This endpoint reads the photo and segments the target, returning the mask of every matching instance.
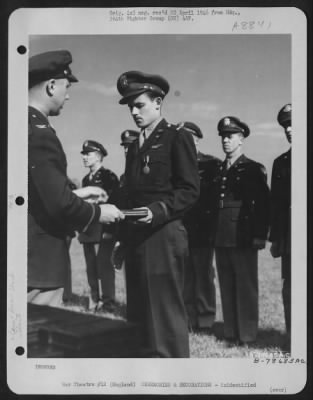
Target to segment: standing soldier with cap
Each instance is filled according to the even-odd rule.
[[[89,309],[96,311],[102,311],[113,312],[115,308],[115,275],[114,268],[111,262],[111,254],[114,247],[114,226],[104,226],[99,223],[94,225],[87,233],[81,233],[78,239],[83,245],[85,259],[86,263],[87,277],[90,288],[90,300]],[[82,187],[93,186],[102,188],[106,192],[109,197],[108,202],[111,202],[110,197],[113,191],[117,189],[119,184],[117,176],[111,171],[103,167],[102,162],[104,157],[107,156],[107,150],[98,142],[92,140],[88,140],[83,143],[81,154],[82,155],[84,166],[91,170],[82,180]],[[101,296],[99,289],[99,280],[101,285]]]
[[[211,199],[216,217],[215,230],[215,238],[216,264],[219,278],[224,322],[224,333],[226,340],[243,344],[253,343],[256,339],[258,326],[258,250],[264,249],[267,237],[269,220],[269,189],[267,185],[267,175],[264,166],[246,157],[242,152],[243,141],[250,133],[249,127],[236,117],[228,116],[219,121],[218,130],[226,157],[225,161],[220,165],[215,176]]]
[[[163,77],[135,71],[123,73],[118,79],[117,88],[122,97],[119,104],[127,104],[135,123],[141,130],[139,138],[130,144],[126,157],[125,184],[128,194],[128,202],[125,206],[129,208],[139,208],[147,214],[134,222],[125,221],[127,231],[125,237],[126,252],[125,256],[127,295],[127,319],[140,323],[143,329],[143,357],[189,357],[189,345],[187,317],[184,305],[183,293],[184,270],[188,251],[187,234],[182,222],[183,215],[196,201],[199,195],[199,178],[197,169],[196,150],[191,134],[168,123],[161,117],[161,109],[164,97],[169,92],[169,84]]]
[[[67,236],[73,236],[75,230],[85,232],[96,222],[108,223],[115,222],[125,217],[115,206],[108,204],[92,204],[85,201],[80,197],[88,198],[92,195],[97,197],[105,194],[101,189],[89,187],[72,191],[67,173],[67,163],[64,151],[55,131],[49,122],[48,117],[59,115],[65,103],[69,98],[68,90],[72,82],[77,82],[77,78],[73,75],[69,66],[73,58],[68,50],[58,50],[39,54],[29,58],[29,117],[28,168],[28,302],[53,306],[59,306],[62,302],[62,298],[69,262],[69,252],[67,242]]]
[[[272,172],[271,187],[271,215],[270,234],[269,239],[272,243],[270,251],[273,257],[281,257],[282,273],[282,278],[283,282],[282,293],[285,317],[286,328],[288,336],[290,335],[291,319],[291,148],[274,160]],[[291,117],[292,108],[290,104],[286,104],[278,113],[278,122],[284,129],[288,141],[291,145],[292,138]]]
[[[213,174],[220,160],[213,156],[205,154],[199,151],[199,141],[203,138],[203,134],[198,126],[191,122],[184,122],[182,125],[184,129],[192,134],[197,150],[198,169],[200,178],[200,197],[197,203],[185,216],[184,221],[188,234],[189,244],[189,265],[186,269],[184,294],[186,307],[189,319],[189,326],[193,329],[209,329],[214,325],[216,310],[216,304],[215,273],[213,265],[213,252],[214,254],[212,231],[212,214],[209,208],[209,195],[213,181]]]

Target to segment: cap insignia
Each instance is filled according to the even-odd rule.
[[[285,106],[284,111],[285,112],[290,112],[291,111],[291,107],[289,104]]]
[[[88,141],[85,141],[83,145],[83,147],[87,147],[88,145]]]
[[[128,85],[128,81],[126,75],[122,75],[120,79],[120,83],[123,88],[126,88]]]
[[[230,119],[228,118],[224,118],[224,125],[226,126],[230,125]]]
[[[125,133],[125,137],[129,137],[129,132],[127,130]]]

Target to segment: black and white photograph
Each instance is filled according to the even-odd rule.
[[[31,394],[292,394],[302,391],[306,381],[306,136],[306,19],[301,10],[292,7],[280,8],[174,8],[145,8],[61,9],[18,9],[10,16],[8,154],[8,293],[7,313],[8,385],[14,393]],[[15,149],[17,145],[24,149],[17,162]]]

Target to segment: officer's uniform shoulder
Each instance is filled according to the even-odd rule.
[[[30,134],[40,134],[44,132],[47,133],[47,131],[55,132],[51,126],[48,121],[40,112],[35,109],[31,108],[29,108],[28,117],[29,122]]]
[[[247,165],[245,166],[253,171],[260,173],[265,176],[267,176],[267,172],[265,166],[262,164],[245,156],[243,156],[239,161],[239,163],[237,164]]]
[[[289,149],[287,152],[283,153],[277,157],[274,161],[279,162],[283,162],[288,159],[290,159],[290,158],[291,153]]]
[[[99,177],[102,181],[113,183],[118,182],[118,178],[114,172],[113,172],[109,169],[107,169],[102,166],[98,171]]]
[[[210,162],[216,164],[220,162],[221,163],[222,161],[218,158],[212,155],[206,154],[199,152],[198,155],[198,161],[201,162]]]

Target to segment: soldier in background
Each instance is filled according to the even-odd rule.
[[[196,204],[185,216],[184,223],[188,233],[189,247],[189,264],[185,272],[185,278],[184,297],[189,320],[189,327],[192,329],[209,329],[214,325],[216,310],[216,300],[215,273],[213,265],[213,257],[214,251],[213,247],[212,226],[212,215],[209,209],[209,195],[213,179],[213,174],[216,169],[217,164],[221,162],[218,158],[210,155],[204,154],[199,151],[199,141],[203,138],[203,134],[198,126],[191,122],[185,122],[181,125],[192,134],[197,150],[197,157],[200,180],[200,198]]]
[[[251,344],[256,341],[258,325],[258,250],[263,249],[267,239],[269,220],[269,189],[267,185],[267,176],[264,166],[246,157],[242,152],[243,141],[250,134],[250,128],[236,117],[229,116],[220,120],[218,124],[218,130],[226,158],[219,167],[214,178],[212,193],[212,205],[215,209],[216,220],[215,227],[215,239],[216,263],[220,285],[224,324],[224,337],[231,343]]]
[[[115,308],[115,273],[114,268],[111,262],[111,254],[115,243],[114,232],[115,226],[103,226],[100,224],[95,224],[92,230],[87,233],[81,233],[78,239],[83,246],[86,264],[88,282],[90,287],[90,299],[89,308],[94,311],[98,311],[113,312]],[[91,170],[82,180],[82,187],[91,186],[99,187],[106,191],[109,197],[108,202],[110,202],[110,196],[112,192],[118,188],[119,183],[118,179],[114,173],[108,169],[105,169],[102,164],[104,156],[107,156],[107,150],[99,143],[92,140],[88,140],[83,143],[83,147],[81,152],[83,160],[84,166]],[[101,295],[99,288],[99,280],[101,285]]]
[[[274,258],[281,257],[282,275],[283,284],[282,291],[285,319],[287,334],[290,335],[291,319],[291,148],[274,160],[272,172],[271,187],[271,213],[270,234],[269,239],[272,243],[270,251]],[[291,145],[292,136],[291,119],[291,104],[286,104],[278,113],[278,122],[284,129],[288,141]]]

